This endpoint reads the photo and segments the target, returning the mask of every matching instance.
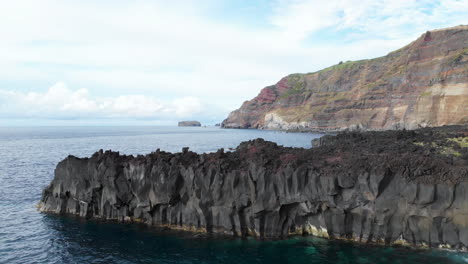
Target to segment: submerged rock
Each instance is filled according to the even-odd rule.
[[[44,191],[39,206],[41,211],[62,214],[71,214],[86,218],[141,222],[149,225],[196,231],[265,238],[282,238],[292,235],[312,235],[330,238],[348,239],[365,243],[400,244],[428,247],[444,247],[466,249],[468,242],[468,126],[401,131],[346,133],[323,137],[316,148],[308,149],[283,147],[260,139],[241,143],[233,152],[220,151],[208,154],[197,154],[186,148],[180,153],[169,153],[158,150],[147,155],[129,156],[110,151],[100,151],[88,158],[67,157],[57,165],[54,179]]]

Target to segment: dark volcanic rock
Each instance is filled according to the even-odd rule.
[[[143,222],[149,225],[196,231],[268,238],[280,238],[295,234],[309,234],[323,237],[349,239],[365,243],[398,244],[467,249],[468,243],[468,126],[403,131],[348,133],[324,137],[318,141],[320,146],[312,149],[287,148],[260,139],[242,143],[232,152],[219,151],[211,154],[196,154],[186,148],[180,153],[169,153],[158,150],[148,155],[133,157],[109,151],[99,151],[89,158],[68,157],[57,165],[53,181],[44,191],[39,206],[42,211],[60,214],[73,214],[81,217],[125,221]]]
[[[192,126],[199,127],[201,126],[201,123],[197,121],[180,121],[179,123],[178,121],[178,126],[181,127],[188,127]]]

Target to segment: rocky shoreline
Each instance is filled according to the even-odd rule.
[[[185,147],[181,153],[170,153],[158,150],[147,155],[129,156],[110,151],[98,151],[89,158],[68,157],[58,164],[51,184],[44,189],[39,207],[42,212],[77,215],[82,218],[138,222],[152,226],[189,231],[264,238],[283,238],[293,235],[312,235],[334,239],[343,239],[366,243],[390,245],[398,244],[420,247],[436,247],[468,250],[468,126],[451,126],[453,127],[427,128],[410,131],[356,132],[341,133],[335,136],[325,136],[313,142],[315,148],[309,149],[283,147],[260,139],[241,143],[235,151],[197,154]]]

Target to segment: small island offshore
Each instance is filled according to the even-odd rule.
[[[429,31],[407,46],[376,59],[341,63],[314,73],[289,75],[274,85],[262,89],[259,95],[231,113],[220,125],[224,128],[241,128],[301,131],[340,132],[335,135],[327,135],[313,141],[310,149],[285,147],[260,139],[243,142],[232,153],[221,149],[214,153],[197,154],[185,147],[179,154],[158,150],[146,155],[131,156],[100,150],[88,158],[67,157],[57,165],[54,179],[43,192],[38,208],[44,212],[75,215],[87,219],[97,219],[139,223],[171,229],[259,238],[285,238],[292,235],[310,235],[334,239],[342,239],[363,243],[468,250],[468,25],[450,28]],[[181,121],[177,126],[202,126],[198,121]]]
[[[180,121],[179,123],[178,121],[178,126],[181,127],[200,127],[201,125],[202,124],[198,121]]]

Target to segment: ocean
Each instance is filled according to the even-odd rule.
[[[260,137],[287,146],[310,148],[312,139],[320,137],[320,134],[251,130],[229,130],[210,127],[206,128],[166,127],[1,127],[0,132],[0,263],[188,263],[382,263],[425,263],[468,263],[468,254],[441,250],[419,250],[389,247],[362,245],[311,237],[296,237],[285,240],[265,241],[162,231],[138,225],[93,221],[85,221],[71,217],[56,216],[39,213],[36,208],[43,188],[52,180],[56,164],[68,155],[83,157],[89,156],[99,149],[118,151],[125,154],[147,154],[159,148],[165,151],[177,152],[186,146],[197,153],[212,152],[220,148],[228,149],[236,147],[240,142]]]

